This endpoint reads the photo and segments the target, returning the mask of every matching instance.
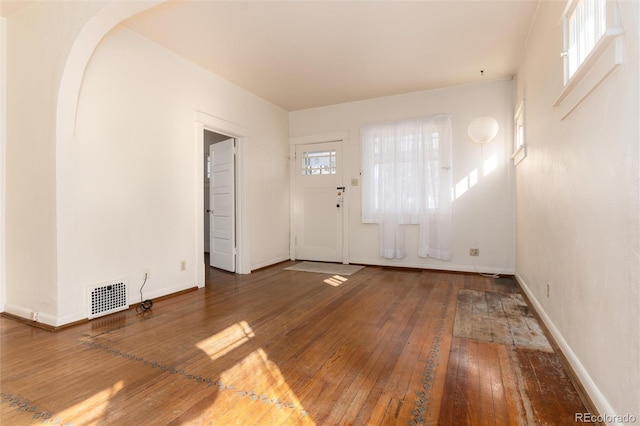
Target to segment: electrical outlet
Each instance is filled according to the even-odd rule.
[[[143,272],[143,279],[149,280],[150,278],[150,268],[145,268]]]
[[[186,271],[186,260],[181,260],[180,263],[180,271]]]
[[[479,248],[470,248],[469,251],[469,256],[479,256]]]

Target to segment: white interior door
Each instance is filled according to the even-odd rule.
[[[210,250],[210,229],[209,224],[211,219],[209,214],[210,208],[210,187],[209,152],[208,150],[209,146],[207,146],[207,150],[205,150],[204,155],[204,165],[203,169],[204,171],[203,175],[204,185],[204,207],[206,213],[204,217],[204,252],[209,254]]]
[[[235,154],[234,139],[230,139],[210,145],[210,169],[209,200],[210,206],[208,212],[210,216],[209,238],[210,250],[210,266],[233,272],[235,271]]]
[[[299,259],[319,261],[342,262],[343,254],[343,232],[344,188],[342,174],[343,161],[342,156],[342,142],[333,142],[296,145],[295,166],[293,175],[294,197],[295,257]]]

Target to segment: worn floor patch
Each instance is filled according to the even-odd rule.
[[[483,341],[525,348],[541,350],[547,352],[553,351],[539,324],[521,294],[507,294],[495,292],[461,289],[458,295],[453,336],[475,339]]]

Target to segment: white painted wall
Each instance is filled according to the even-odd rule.
[[[39,312],[41,321],[55,323],[58,305],[56,223],[56,157],[55,140],[56,106],[58,90],[67,55],[78,33],[86,21],[105,5],[101,2],[33,2],[8,17],[6,21],[7,38],[6,133],[5,169],[6,229],[6,311],[29,318],[32,311]]]
[[[86,70],[79,103],[75,142],[58,163],[67,176],[58,186],[60,209],[65,215],[64,226],[59,229],[59,268],[61,299],[58,316],[66,322],[86,317],[85,286],[123,277],[128,279],[130,302],[138,302],[144,268],[150,268],[151,276],[144,288],[146,298],[156,297],[196,285],[196,259],[193,254],[196,243],[196,199],[202,198],[194,183],[203,177],[194,175],[202,163],[201,147],[195,147],[194,123],[196,109],[247,128],[250,134],[245,147],[245,160],[249,230],[249,249],[252,265],[260,265],[288,258],[288,113],[229,83],[123,27],[116,27],[98,46]],[[180,260],[186,260],[187,271],[179,271]]]
[[[528,157],[517,166],[517,250],[516,267],[517,277],[526,288],[602,414],[632,414],[640,419],[640,251],[639,128],[638,17],[637,2],[620,1],[625,35],[625,62],[616,70],[565,120],[560,120],[560,110],[551,106],[562,87],[562,29],[559,23],[565,2],[541,2],[539,10],[518,77],[518,97],[526,90]],[[546,293],[547,282],[550,286],[549,298]]]
[[[6,291],[5,274],[6,269],[5,254],[5,184],[6,176],[5,172],[6,168],[5,161],[6,117],[6,19],[0,16],[0,313],[5,310]]]
[[[514,209],[512,173],[510,151],[513,111],[513,81],[491,81],[486,83],[420,92],[292,112],[290,116],[290,137],[319,135],[337,132],[348,132],[349,138],[343,150],[347,159],[346,182],[349,246],[349,262],[354,263],[377,264],[465,271],[478,271],[496,273],[514,273]],[[407,226],[406,239],[408,255],[405,259],[389,261],[379,257],[377,225],[361,224],[361,186],[350,186],[351,179],[360,179],[360,129],[364,124],[432,115],[439,113],[452,114],[453,136],[453,185],[458,188],[453,206],[453,257],[450,262],[417,257],[418,227]],[[495,140],[482,148],[470,141],[467,135],[467,126],[475,117],[491,114],[499,122],[500,130]],[[476,184],[469,188],[468,178],[476,170],[478,178]],[[470,247],[480,247],[480,257],[469,257]],[[494,163],[496,168],[484,174],[485,166]]]
[[[193,285],[196,275],[196,212],[196,182],[202,183],[201,153],[196,153],[195,110],[199,110],[249,129],[242,163],[246,172],[247,229],[255,231],[246,236],[251,268],[288,258],[288,113],[121,28],[106,37],[95,53],[95,45],[113,24],[154,3],[56,2],[35,2],[7,18],[6,237],[6,312],[29,318],[32,312],[38,312],[38,320],[51,325],[61,325],[86,317],[86,286],[117,278],[129,279],[131,304],[138,301],[143,268],[151,268],[151,279],[145,287],[145,297],[155,297]],[[82,88],[76,124],[76,88]],[[186,260],[187,271],[179,272],[180,260]],[[81,77],[91,56],[87,78]]]

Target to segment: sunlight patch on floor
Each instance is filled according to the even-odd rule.
[[[247,321],[241,321],[199,342],[195,345],[213,360],[225,357],[239,357],[238,361],[219,376],[218,382],[224,384],[225,392],[219,392],[210,406],[200,414],[202,419],[215,419],[218,424],[234,423],[251,424],[277,424],[290,423],[310,425],[314,424],[276,364],[269,360],[267,353],[261,348],[255,349],[242,358],[239,358],[250,349],[242,348],[256,335]],[[340,283],[347,280],[343,277],[335,276],[331,278]]]
[[[256,335],[246,321],[242,321],[228,327],[222,331],[197,343],[196,346],[214,360],[223,356],[247,342]]]
[[[335,275],[331,277],[324,280],[324,282],[333,286],[336,287],[347,281],[348,279],[343,277],[339,275]]]
[[[286,379],[276,364],[269,360],[267,353],[260,347],[250,353],[220,375],[219,381],[225,384],[225,391],[217,394],[211,404],[206,409],[199,413],[199,420],[208,420],[215,419],[215,424],[281,424],[316,425],[313,421],[288,383]]]
[[[74,419],[72,424],[96,424],[108,420],[109,415],[108,411],[112,403],[112,399],[121,391],[124,386],[124,381],[120,380],[112,386],[96,393],[71,407],[55,414],[53,418],[62,419]]]

